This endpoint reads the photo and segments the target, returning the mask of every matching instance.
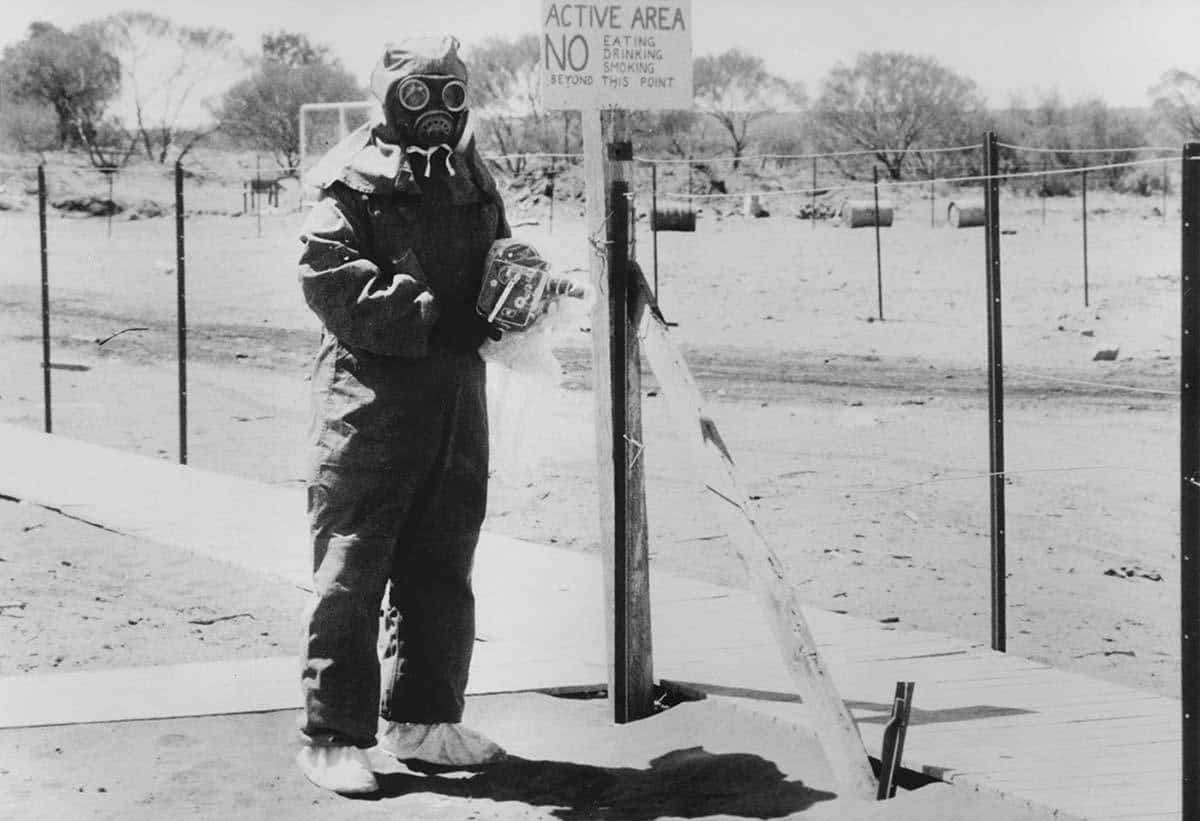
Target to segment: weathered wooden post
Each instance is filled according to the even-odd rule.
[[[653,682],[647,526],[641,409],[640,348],[637,332],[640,304],[630,269],[630,186],[626,179],[613,179],[607,200],[609,219],[607,248],[609,337],[609,355],[611,427],[608,450],[611,454],[614,502],[612,563],[608,575],[612,583],[613,641],[614,652],[610,694],[617,723],[648,717],[653,712]],[[624,149],[629,142],[613,142],[613,160],[625,163]],[[613,111],[614,120],[624,112]]]
[[[617,723],[649,716],[654,711],[643,446],[641,427],[640,349],[637,333],[641,290],[630,288],[630,181],[633,155],[624,110],[686,109],[692,106],[691,0],[668,0],[654,9],[657,24],[655,55],[641,61],[602,60],[606,40],[632,38],[642,33],[644,8],[627,0],[617,0],[599,7],[543,1],[540,70],[543,105],[550,110],[581,110],[591,277],[596,297],[592,309],[593,374],[602,558],[605,581],[609,692]]]
[[[659,294],[659,285],[658,272],[659,262],[657,232],[658,234],[658,227],[657,163],[651,160],[651,206],[649,218],[649,227],[651,232],[653,285],[654,295],[657,300]]]
[[[989,435],[989,463],[991,539],[991,633],[993,650],[1006,651],[1006,572],[1004,423],[1001,277],[999,211],[999,180],[998,157],[995,132],[988,132],[984,139],[985,196],[985,241],[987,288]]]
[[[1180,560],[1182,771],[1182,819],[1200,819],[1200,142],[1189,142],[1183,148],[1181,195],[1182,250],[1181,259],[1181,407],[1180,430],[1180,491],[1181,495]]]
[[[630,446],[643,440],[640,425],[640,385],[630,392],[630,356],[637,362],[637,340],[628,338],[629,319],[621,310],[628,257],[628,226],[618,226],[612,192],[624,198],[632,153],[623,110],[582,111],[588,234],[593,251],[589,256],[593,291],[600,296],[594,301],[591,320],[593,348],[592,365],[601,525],[601,553],[604,566],[609,669],[609,694],[616,722],[622,723],[651,715],[653,704],[653,683],[647,537],[642,459],[631,465]]]

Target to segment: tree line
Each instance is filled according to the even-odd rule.
[[[154,13],[129,10],[64,31],[48,23],[33,23],[24,40],[6,47],[0,57],[0,140],[20,150],[39,152],[72,149],[85,150],[96,166],[122,167],[137,153],[154,162],[180,161],[199,142],[218,134],[242,147],[273,153],[282,168],[294,168],[299,153],[298,112],[302,103],[366,99],[366,93],[354,76],[324,46],[313,44],[305,35],[283,31],[262,36],[260,54],[248,57],[235,44],[233,34],[217,27],[184,27]]]
[[[122,12],[65,31],[47,23],[33,23],[24,40],[6,47],[0,57],[0,139],[21,150],[82,149],[99,165],[122,165],[138,154],[158,163],[180,159],[204,139],[217,136],[240,147],[273,154],[282,170],[295,169],[300,155],[298,113],[302,103],[366,100],[367,92],[329,50],[301,34],[281,31],[263,36],[257,56],[242,53],[227,30],[181,26],[150,12]],[[1098,99],[1069,105],[1053,92],[1030,104],[1015,99],[1007,109],[988,109],[974,82],[927,57],[897,52],[867,52],[830,70],[811,99],[803,86],[770,72],[762,59],[737,48],[694,58],[694,110],[633,114],[634,134],[653,151],[684,157],[700,151],[718,151],[737,160],[754,149],[766,153],[869,151],[890,177],[931,171],[937,157],[913,152],[913,148],[977,142],[984,129],[997,130],[1006,141],[1063,149],[1051,162],[1069,165],[1067,149],[1120,147],[1141,144],[1156,134],[1200,140],[1200,74],[1173,68],[1148,93],[1151,117],[1113,109]],[[578,127],[569,115],[542,112],[538,84],[539,39],[530,34],[509,39],[497,37],[463,47],[471,72],[471,104],[484,148],[503,154],[578,151]],[[520,172],[524,161],[511,156],[507,170]]]

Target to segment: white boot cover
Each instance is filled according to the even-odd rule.
[[[305,776],[314,784],[329,791],[347,795],[370,793],[377,791],[379,787],[366,752],[359,748],[351,746],[303,746],[297,755],[297,764]]]
[[[501,747],[480,733],[457,723],[414,724],[410,723],[383,722],[378,736],[379,748],[401,761],[416,760],[437,765],[467,767],[494,763],[507,755]]]

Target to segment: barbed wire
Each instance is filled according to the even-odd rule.
[[[876,155],[882,153],[934,154],[964,152],[983,148],[981,143],[964,145],[926,148],[920,147],[902,148],[888,147],[831,152],[815,152],[795,154],[777,153],[754,154],[739,156],[721,156],[678,158],[633,157],[635,162],[660,165],[729,163],[759,160],[804,160]],[[1177,152],[1179,148],[1164,146],[1139,146],[1104,148],[1082,148],[1078,149],[1025,146],[998,141],[998,146],[1008,149],[1041,153],[1113,153],[1150,151]],[[481,155],[483,159],[491,161],[545,159],[583,159],[583,153],[555,152],[523,152],[519,153],[491,153]],[[137,166],[116,168],[115,175],[130,174],[171,174],[175,163],[171,162],[152,167]],[[100,167],[81,164],[43,164],[50,168],[54,167],[105,173]],[[36,171],[37,164],[29,166],[0,166],[0,173],[26,173]],[[272,177],[277,173],[288,176],[288,169],[273,169],[265,169]],[[947,178],[922,179],[923,184]],[[184,162],[184,170],[196,168]],[[1154,163],[1171,158],[1157,158]],[[1076,171],[1091,169],[1070,169]]]
[[[1005,365],[1004,370],[1005,375],[1021,376],[1038,380],[1068,384],[1083,386],[1104,388],[1109,390],[1141,393],[1172,397],[1178,397],[1181,392],[1163,390],[1086,380],[1073,379],[1013,369]]]
[[[1154,146],[1144,146],[1109,148],[1054,148],[1025,146],[1001,142],[997,142],[998,147],[1036,153],[1075,153],[1079,154],[1100,153],[1111,153],[1155,151],[1166,151],[1177,152],[1181,149],[1176,147]]]
[[[677,158],[662,158],[635,156],[634,162],[663,165],[685,164],[731,163],[760,160],[802,160],[874,155],[884,153],[930,154],[959,152],[980,149],[982,144],[976,143],[971,145],[925,148],[885,148],[852,150],[848,151],[792,154],[776,153],[752,154],[737,156],[724,156]],[[487,154],[482,157],[488,160],[529,159],[580,159],[584,156],[579,153],[560,153],[539,152],[535,153],[500,154]]]
[[[481,155],[482,159],[492,161],[520,159],[582,159],[584,155],[577,153],[561,153],[537,152],[535,153],[497,154],[485,154]]]
[[[815,159],[874,155],[882,153],[900,153],[923,154],[960,152],[982,148],[982,144],[977,143],[969,145],[928,148],[890,148],[864,149],[836,152],[793,154],[758,154],[733,157],[726,156],[702,158],[658,158],[634,157],[635,161],[650,164],[703,164],[723,162],[736,162],[771,159],[780,160],[792,160]]]
[[[1156,158],[1065,169],[1052,169],[1023,172],[1004,172],[994,175],[972,175],[957,177],[941,177],[915,180],[886,181],[879,183],[892,188],[914,186],[924,187],[934,183],[960,184],[970,182],[982,182],[995,179],[1003,181],[1020,178],[1027,178],[1074,174],[1080,174],[1085,172],[1157,164],[1171,160],[1171,158]],[[691,194],[670,192],[659,195],[664,198],[695,200],[718,199],[751,196],[759,197],[809,195],[852,190],[874,190],[874,184],[865,182],[835,186],[825,186],[789,189],[750,191],[730,193]]]
[[[83,163],[55,163],[33,164],[26,166],[0,166],[0,173],[9,174],[35,174],[39,165],[43,165],[48,174],[67,172],[76,172],[102,179],[110,173],[115,179],[125,175],[152,176],[170,180],[174,176],[176,163],[168,161],[164,163],[142,164],[116,167],[114,171],[108,172],[101,167]],[[241,166],[233,171],[248,180],[253,179],[257,173],[264,180],[276,179],[292,176],[287,168],[282,169],[272,164],[259,169]],[[190,164],[185,162],[182,166],[185,173],[207,172],[211,170],[205,163]]]
[[[959,476],[936,476],[928,479],[882,488],[869,485],[849,485],[814,488],[803,487],[795,488],[797,492],[819,493],[824,492],[854,492],[864,494],[880,494],[893,493],[927,485],[995,478],[1029,474],[1079,472],[1086,471],[1114,471],[1148,473],[1154,475],[1161,475],[1161,470],[1133,465],[1100,465],[1085,465],[1015,469],[1007,469],[1003,471],[987,471]]]

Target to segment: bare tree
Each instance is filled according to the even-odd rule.
[[[1200,139],[1200,75],[1177,69],[1173,69],[1166,72],[1149,92],[1153,99],[1153,108],[1158,115],[1186,139]]]
[[[332,64],[337,62],[331,58],[328,46],[313,43],[303,34],[280,30],[274,33],[263,35],[261,39],[261,51],[264,60],[294,67],[318,64]]]
[[[0,63],[0,84],[5,92],[5,104],[18,103],[49,106],[55,113],[59,147],[65,148],[77,141],[80,135],[86,138],[93,134],[107,104],[116,94],[120,85],[120,68],[117,60],[98,39],[85,30],[65,32],[48,23],[34,22],[25,40],[5,48]]]
[[[262,60],[251,76],[236,84],[224,94],[214,112],[224,132],[261,150],[271,152],[280,168],[292,174],[299,164],[299,111],[302,104],[366,99],[367,93],[339,63],[328,56],[328,49],[310,44],[304,35],[282,32],[262,37]]]
[[[836,65],[825,79],[815,109],[818,144],[822,150],[863,149],[873,151],[893,179],[899,179],[905,159],[911,148],[919,144],[945,144],[962,140],[973,116],[984,108],[973,81],[956,74],[930,58],[895,52],[871,52],[859,54],[853,66]]]
[[[738,166],[737,158],[742,156],[748,143],[749,126],[752,122],[783,107],[802,107],[806,101],[802,87],[769,73],[762,59],[737,49],[731,49],[719,55],[695,58],[693,70],[694,93],[701,109],[719,123],[729,136],[735,157],[734,168]]]
[[[201,139],[217,127],[203,106],[204,102],[230,87],[248,69],[245,57],[239,51],[230,32],[217,28],[198,28],[179,26],[156,14],[142,11],[124,11],[88,25],[120,60],[122,78],[121,117],[128,129],[135,134],[148,158],[163,163],[175,148],[177,161]]]
[[[468,52],[470,103],[473,116],[477,114],[501,153],[507,155],[527,150],[530,127],[535,134],[541,129],[542,119],[538,75],[539,41],[537,36],[531,33],[509,40],[498,37],[490,38]],[[525,160],[519,157],[507,157],[504,164],[510,173],[518,173],[525,168]]]

